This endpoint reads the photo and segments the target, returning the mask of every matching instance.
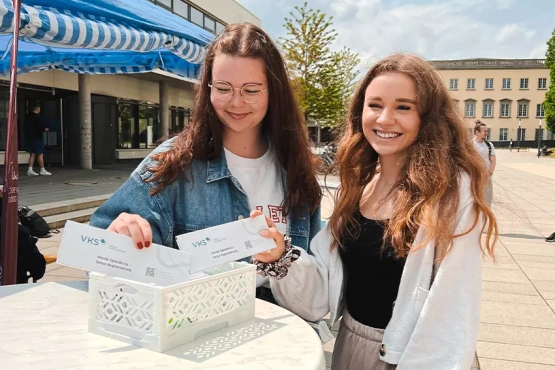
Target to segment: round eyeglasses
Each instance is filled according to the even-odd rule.
[[[260,85],[254,84],[247,84],[240,88],[232,87],[229,83],[222,81],[215,81],[207,86],[211,88],[213,96],[217,99],[221,101],[229,101],[233,98],[234,90],[239,90],[242,98],[246,103],[253,104],[257,103],[260,99],[265,91],[269,89],[262,89]]]

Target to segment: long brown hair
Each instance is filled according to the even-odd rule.
[[[210,101],[211,88],[207,85],[211,82],[214,59],[220,54],[250,58],[257,58],[263,61],[268,82],[269,99],[268,110],[261,124],[264,135],[268,137],[276,153],[277,159],[286,172],[287,189],[283,205],[283,215],[307,205],[312,213],[320,203],[322,192],[316,177],[316,158],[310,149],[307,129],[292,91],[285,63],[276,46],[268,35],[260,28],[251,24],[229,24],[218,37],[208,47],[204,63],[201,69],[195,89],[195,101],[192,121],[188,127],[176,137],[172,148],[165,152],[157,154],[152,157],[158,163],[150,169],[154,174],[151,180],[158,183],[153,193],[159,192],[178,178],[191,164],[195,160],[212,160],[220,157],[223,151],[222,126]]]
[[[362,116],[366,89],[373,79],[385,72],[400,72],[412,78],[417,90],[417,105],[421,123],[417,139],[409,149],[408,158],[392,191],[395,196],[393,214],[386,226],[386,238],[390,238],[396,257],[405,257],[411,249],[418,229],[424,226],[427,238],[413,249],[417,249],[431,241],[435,241],[438,259],[442,259],[448,252],[454,239],[471,231],[471,229],[460,235],[455,235],[461,173],[466,173],[470,178],[475,213],[474,228],[482,213],[486,222],[482,231],[487,228],[486,244],[481,246],[483,253],[493,256],[493,247],[498,234],[497,224],[493,213],[485,202],[483,192],[487,177],[482,160],[468,137],[466,125],[442,80],[431,64],[414,55],[394,54],[380,61],[371,68],[359,85],[352,99],[346,120],[346,130],[340,142],[334,168],[339,171],[340,187],[336,196],[336,204],[329,223],[329,227],[334,240],[331,248],[342,247],[341,238],[347,234],[357,237],[360,233],[360,227],[354,218],[365,186],[371,181],[376,172],[379,156],[364,136],[362,125]]]

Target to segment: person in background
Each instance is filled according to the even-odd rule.
[[[330,313],[332,324],[342,317],[332,359],[332,370],[470,370],[475,354],[479,329],[483,255],[492,255],[497,233],[497,223],[491,210],[484,200],[483,187],[488,177],[480,157],[467,138],[466,125],[441,78],[429,63],[413,55],[396,54],[376,63],[364,77],[354,95],[346,120],[346,131],[339,145],[336,164],[341,184],[329,224],[311,242],[310,253],[295,247],[290,238],[282,235],[268,218],[269,230],[260,234],[275,240],[277,248],[255,255],[258,273],[271,277],[272,292],[280,305],[309,321],[316,321]],[[260,214],[254,210],[250,217]]]
[[[48,176],[52,174],[46,170],[44,166],[44,160],[43,156],[44,150],[44,144],[43,133],[50,131],[42,123],[40,112],[40,106],[38,103],[33,106],[32,112],[28,115],[25,128],[29,151],[30,155],[29,160],[29,167],[27,173],[28,176],[37,176],[39,175]],[[39,173],[36,173],[33,168],[36,159],[40,169]]]
[[[496,161],[495,148],[493,144],[487,140],[488,130],[487,126],[479,120],[476,119],[474,129],[474,137],[473,141],[476,149],[484,161],[489,178],[485,186],[484,191],[486,202],[491,208],[493,198],[493,187],[492,178],[496,165]]]
[[[510,139],[509,146],[510,151],[512,151],[513,146],[513,142],[512,139]]]
[[[121,188],[93,214],[90,225],[131,237],[138,249],[148,248],[152,242],[175,248],[175,236],[185,233],[247,218],[252,209],[258,209],[274,221],[278,229],[291,236],[299,247],[307,249],[312,238],[321,228],[320,207],[322,192],[316,176],[317,159],[310,147],[308,131],[293,92],[284,61],[276,45],[262,29],[253,24],[229,24],[209,47],[198,79],[193,120],[188,127],[176,137],[165,142],[143,161]],[[257,297],[273,302],[268,279],[258,278]]]

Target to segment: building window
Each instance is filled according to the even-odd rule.
[[[506,118],[510,117],[510,111],[511,103],[509,102],[501,102],[501,106],[500,117]]]
[[[536,117],[539,118],[544,118],[545,116],[544,108],[543,104],[537,104]]]
[[[133,140],[136,136],[135,125],[136,109],[136,105],[129,103],[118,103],[118,148],[123,149],[130,149],[138,146],[138,141],[135,146]]]
[[[493,102],[489,101],[483,103],[483,117],[485,117],[489,118],[493,117]]]
[[[518,117],[524,118],[528,117],[528,102],[519,102],[518,105]]]
[[[204,27],[204,14],[200,11],[197,9],[193,7],[190,7],[190,21],[200,26],[200,27]]]
[[[502,83],[502,89],[508,90],[506,89],[511,89],[511,78],[503,78]]]
[[[475,117],[475,103],[473,102],[467,102],[465,108],[465,116],[468,117]]]
[[[172,5],[172,0],[156,0],[156,4],[159,4],[170,9],[171,9]]]
[[[180,133],[186,127],[187,127],[190,122],[192,114],[190,109],[183,108],[179,107],[171,107],[170,133],[170,135],[175,135]]]
[[[539,78],[538,81],[538,89],[547,89],[547,78]]]
[[[452,90],[458,90],[458,79],[450,79],[449,89]]]
[[[204,28],[214,33],[216,32],[216,24],[215,20],[205,15],[204,18]]]
[[[216,34],[220,34],[224,29],[225,27],[226,26],[218,22],[216,22]]]
[[[538,141],[540,137],[540,129],[535,129],[535,141]],[[544,132],[544,128],[542,128],[541,131],[541,137],[543,141]]]
[[[186,19],[189,19],[189,8],[190,6],[182,0],[174,0],[173,9],[174,12],[182,17]]]
[[[508,140],[508,129],[506,128],[501,128],[500,130],[499,139],[500,141],[504,141]]]
[[[118,149],[155,148],[155,144],[158,139],[159,125],[159,108],[155,106],[145,103],[141,104],[134,102],[118,102]]]
[[[150,0],[166,8],[172,9],[174,13],[211,32],[211,33],[218,34],[225,28],[225,25],[217,21],[200,10],[190,5],[184,0]],[[173,1],[173,8],[172,5],[172,1]]]
[[[492,78],[486,78],[485,81],[485,89],[493,89],[494,87],[494,79]]]
[[[488,128],[488,132],[487,135],[486,140],[490,141],[491,139],[491,128]]]
[[[524,128],[519,128],[521,129],[517,129],[518,134],[517,135],[517,139],[518,141],[518,136],[520,136],[520,141],[525,141],[526,139],[526,129]]]
[[[475,88],[475,82],[476,82],[475,78],[470,78],[468,79],[467,80],[467,89],[472,90],[476,89]]]
[[[528,89],[529,87],[529,79],[527,78],[521,78],[520,81],[520,89]]]
[[[156,141],[158,140],[159,124],[159,110],[157,106],[147,105],[141,104],[138,108],[138,113],[139,117],[138,122],[138,136],[139,148],[156,148]]]

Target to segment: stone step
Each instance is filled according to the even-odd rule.
[[[47,217],[77,211],[98,207],[104,203],[112,194],[103,194],[105,195],[94,196],[77,199],[42,204],[31,206],[30,207],[43,217]]]
[[[65,226],[66,221],[70,220],[76,222],[83,223],[87,223],[91,217],[94,212],[98,207],[93,207],[95,208],[90,208],[69,212],[43,217],[48,224],[51,229],[59,229]]]

